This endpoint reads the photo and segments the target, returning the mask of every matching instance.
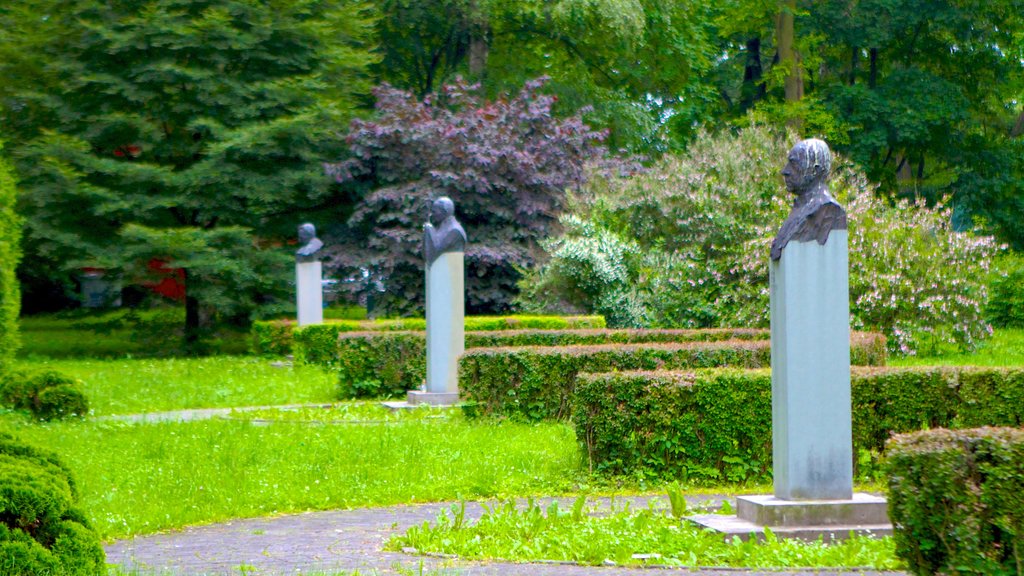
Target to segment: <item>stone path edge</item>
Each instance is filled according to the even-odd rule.
[[[318,574],[357,571],[361,574],[383,575],[435,572],[446,575],[483,576],[648,576],[653,575],[725,576],[739,573],[768,576],[816,574],[822,576],[897,576],[900,572],[880,572],[857,568],[823,569],[758,570],[726,567],[682,568],[649,565],[643,567],[591,566],[553,561],[525,563],[466,560],[434,554],[414,554],[384,551],[383,546],[392,535],[403,532],[411,526],[433,521],[455,503],[445,502],[303,513],[263,518],[254,518],[186,528],[180,531],[143,536],[109,543],[106,547],[108,563],[120,566],[131,574],[170,576],[199,576],[246,575],[273,576],[313,572]],[[668,508],[667,499],[659,495],[607,498],[588,498],[588,505],[600,512],[609,508],[613,501],[617,506]],[[477,519],[495,501],[466,502],[466,519]],[[691,506],[700,506],[729,497],[720,495],[701,495],[687,498]],[[555,499],[562,505],[571,504],[574,498],[535,498],[538,504],[545,507]]]

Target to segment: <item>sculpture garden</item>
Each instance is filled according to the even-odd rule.
[[[1019,79],[1024,76],[1024,8],[1017,2],[672,2],[608,0],[521,1],[247,0],[27,0],[0,7],[0,441],[0,576],[706,575],[1024,574],[1024,125]]]

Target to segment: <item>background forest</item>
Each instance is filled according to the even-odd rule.
[[[1024,269],[1015,255],[1024,245],[1024,3],[1017,0],[724,0],[515,0],[21,0],[0,6],[0,136],[20,192],[24,255],[18,270],[26,313],[67,308],[83,269],[102,270],[130,288],[176,278],[187,286],[181,330],[186,345],[197,345],[216,325],[287,312],[291,248],[297,223],[313,221],[332,251],[328,267],[351,298],[384,314],[416,314],[423,303],[418,238],[430,198],[452,196],[471,239],[466,263],[469,313],[503,312],[515,307],[599,312],[619,326],[765,325],[763,239],[780,222],[787,203],[775,172],[796,135],[823,137],[841,157],[835,189],[861,230],[851,240],[864,269],[853,271],[854,322],[860,327],[884,329],[904,352],[948,343],[969,348],[989,331],[988,322],[1024,323]]]

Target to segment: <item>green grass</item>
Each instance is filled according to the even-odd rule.
[[[0,430],[11,432],[30,444],[56,451],[73,472],[81,492],[81,506],[104,539],[115,538],[240,517],[252,517],[299,511],[536,494],[562,494],[577,488],[575,481],[582,477],[579,454],[572,429],[564,424],[467,423],[457,419],[448,421],[416,420],[392,424],[317,426],[284,422],[266,425],[237,421],[214,420],[183,423],[136,424],[91,420],[39,424],[17,414],[0,415]]]
[[[165,357],[183,354],[181,336],[184,318],[184,309],[173,308],[97,310],[79,309],[64,312],[23,317],[19,321],[22,345],[17,355],[22,358],[44,357],[55,358],[85,358]],[[242,329],[226,327],[217,330],[206,344],[210,353],[229,354],[242,354],[248,351],[248,332]]]
[[[375,401],[357,401],[340,403],[327,407],[304,407],[292,409],[270,409],[235,411],[230,414],[231,419],[270,422],[285,422],[319,424],[345,424],[382,423],[403,422],[415,420],[453,420],[462,419],[463,415],[460,408],[445,408],[422,405],[409,409],[392,410]]]
[[[106,360],[72,359],[49,359],[37,358],[17,361],[17,367],[24,369],[54,369],[82,380],[94,415],[122,414],[200,408],[254,406],[299,403],[330,402],[336,398],[336,377],[312,366],[274,367],[268,360],[250,357],[226,357]]]
[[[890,356],[888,364],[894,366],[1024,366],[1024,329],[997,329],[991,338],[982,343],[974,353],[951,353],[935,356],[910,356],[904,357]]]
[[[620,565],[724,566],[758,568],[830,567],[860,567],[888,570],[900,568],[891,538],[878,539],[858,537],[837,544],[809,543],[793,540],[780,540],[768,531],[764,542],[732,540],[727,542],[719,535],[688,524],[661,511],[621,509],[610,514],[595,516],[589,514],[581,496],[569,510],[562,510],[555,501],[545,511],[532,502],[524,509],[510,502],[490,508],[478,522],[464,522],[463,507],[453,506],[451,512],[440,515],[434,525],[427,524],[410,528],[405,534],[393,537],[386,547],[391,550],[413,547],[421,552],[453,554],[470,559],[501,559],[517,561],[556,560],[598,565],[611,561]],[[657,555],[647,559],[635,555]]]

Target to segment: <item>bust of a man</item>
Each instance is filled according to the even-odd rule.
[[[314,225],[310,223],[304,223],[298,227],[298,238],[300,246],[296,253],[296,258],[297,262],[309,262],[317,260],[317,253],[323,246],[323,242],[316,237],[316,233]]]
[[[807,139],[796,144],[789,153],[786,165],[781,173],[784,179],[787,190],[796,195],[791,212],[771,244],[771,259],[776,261],[781,258],[783,250],[790,241],[804,242],[814,240],[824,246],[831,230],[847,230],[846,212],[829,193],[828,184],[832,158],[830,150],[824,141],[817,139]]]
[[[454,203],[447,197],[440,197],[432,203],[429,220],[424,226],[424,256],[428,266],[432,264],[441,254],[449,252],[463,252],[467,240],[465,232],[460,224],[454,217]]]

